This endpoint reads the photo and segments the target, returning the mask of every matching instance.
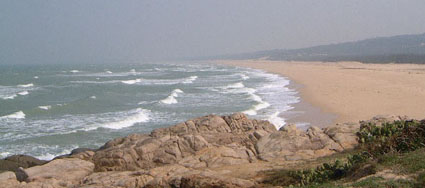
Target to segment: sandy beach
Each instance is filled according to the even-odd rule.
[[[285,76],[294,81],[302,99],[304,101],[313,108],[319,108],[320,110],[312,115],[305,114],[303,118],[320,120],[321,119],[331,119],[332,123],[353,122],[369,119],[377,115],[406,115],[413,118],[421,119],[425,118],[425,65],[405,64],[365,64],[357,62],[290,62],[258,60],[247,60],[233,61],[218,61],[218,63],[237,66],[259,69]],[[320,114],[327,114],[326,117],[316,117]],[[335,115],[334,119],[329,113]],[[324,121],[324,123],[329,123],[329,121]]]

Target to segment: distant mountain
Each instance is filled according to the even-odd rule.
[[[305,61],[358,61],[368,63],[416,63],[425,64],[425,32],[424,34],[412,35],[402,35],[390,37],[380,37],[353,42],[349,42],[334,44],[317,46],[313,47],[297,49],[287,50],[280,49],[276,50],[264,51],[216,57],[214,58],[223,59],[258,59],[262,58],[272,60]]]

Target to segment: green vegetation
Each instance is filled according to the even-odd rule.
[[[359,139],[360,144],[355,154],[342,157],[338,157],[319,165],[315,168],[299,170],[280,170],[269,172],[269,177],[264,183],[273,185],[307,187],[425,187],[425,121],[396,121],[378,126],[374,124],[370,124],[362,125],[357,135]],[[396,180],[382,178],[373,176],[367,177],[367,176],[386,169],[391,169],[390,172],[396,175],[403,175],[408,178]]]

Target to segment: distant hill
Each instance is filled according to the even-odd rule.
[[[317,46],[306,48],[286,50],[281,49],[231,55],[212,57],[212,59],[258,59],[262,58],[272,60],[305,61],[358,61],[368,63],[416,63],[425,64],[425,32],[424,34],[412,35],[402,35],[390,37],[381,37],[363,40],[359,41],[334,44]]]

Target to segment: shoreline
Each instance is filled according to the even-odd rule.
[[[284,112],[283,118],[284,118],[288,125],[291,124],[296,124],[300,128],[304,130],[313,125],[322,128],[326,127],[333,124],[337,117],[337,115],[327,112],[325,112],[318,107],[313,105],[304,99],[301,95],[300,89],[304,87],[304,86],[290,79],[290,84],[288,88],[298,91],[296,95],[300,98],[298,103],[292,104],[292,109]],[[306,123],[309,125],[302,125]],[[284,75],[279,75],[282,76]]]
[[[301,98],[301,102],[296,104],[294,109],[286,112],[296,111],[300,109],[306,109],[316,113],[310,114],[306,113],[297,117],[301,121],[314,121],[313,126],[321,126],[321,121],[329,121],[329,119],[333,119],[329,125],[338,123],[353,122],[357,122],[360,120],[369,119],[377,115],[391,115],[408,116],[412,118],[421,118],[425,113],[425,100],[423,100],[425,95],[425,65],[407,64],[367,64],[356,62],[295,62],[279,61],[257,60],[224,60],[220,61],[211,61],[213,63],[257,69],[281,75],[290,79],[294,85],[290,85],[297,90]],[[297,118],[293,120],[286,120],[289,124],[297,121]]]

